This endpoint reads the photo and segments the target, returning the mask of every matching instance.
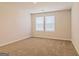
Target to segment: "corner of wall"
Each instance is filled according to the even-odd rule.
[[[72,42],[78,54],[79,54],[79,47],[78,47],[76,42],[74,41],[76,40],[72,40]]]
[[[5,42],[1,44],[0,43],[0,47],[3,46],[16,42],[24,39],[30,38],[32,35],[27,35],[23,37],[18,39],[12,40],[14,41]]]

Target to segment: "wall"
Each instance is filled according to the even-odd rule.
[[[28,11],[21,9],[20,9],[16,8],[18,9],[14,8],[15,9],[9,8],[1,8],[0,11],[0,46],[2,46],[16,41],[27,38],[31,36],[31,26],[30,13],[29,15]]]
[[[72,7],[72,43],[73,43],[75,47],[79,54],[79,3],[74,3]]]
[[[47,38],[56,39],[69,40],[71,39],[71,16],[70,18],[71,14],[70,16],[70,10],[62,10],[60,11],[50,12],[44,13],[40,13],[32,14],[32,36],[34,37],[38,37]],[[47,16],[48,15],[54,15],[56,18],[56,28],[55,32],[36,32],[35,29],[35,17],[40,16]]]

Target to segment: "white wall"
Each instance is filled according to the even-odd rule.
[[[11,9],[3,8],[1,8],[0,11],[0,46],[10,43],[23,39],[27,38],[31,36],[31,18],[30,20],[31,17],[28,11],[27,10],[17,9],[16,8],[14,9],[9,8]]]
[[[72,41],[74,45],[78,52],[79,54],[79,3],[74,3],[72,7]]]
[[[32,36],[35,37],[48,38],[53,39],[66,40],[71,40],[71,12],[70,14],[71,10],[69,9],[65,9],[67,10],[62,10],[50,12],[45,13],[47,12],[41,13],[32,14]],[[35,18],[40,16],[44,16],[42,17],[47,16],[51,16],[49,15],[54,16],[55,16],[55,23],[56,21],[55,28],[55,32],[36,32],[35,25]]]

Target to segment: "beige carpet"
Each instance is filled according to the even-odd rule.
[[[11,56],[74,56],[78,55],[76,51],[71,42],[71,41],[58,40],[52,39],[37,38],[36,38],[28,38],[30,39],[25,39],[11,44],[1,47],[0,48],[0,53],[7,53]]]

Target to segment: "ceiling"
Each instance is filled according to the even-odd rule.
[[[70,9],[71,8],[73,3],[71,2],[39,2],[35,3],[31,2],[0,2],[0,9],[6,8],[9,9],[29,9],[30,11],[30,13],[36,13],[41,12],[52,11],[64,9]]]

